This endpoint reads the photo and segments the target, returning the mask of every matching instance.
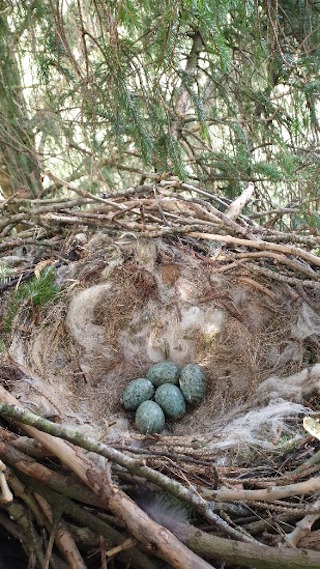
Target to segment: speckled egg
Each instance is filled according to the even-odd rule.
[[[179,380],[180,388],[187,402],[191,404],[197,404],[204,398],[207,386],[207,380],[201,367],[197,364],[189,364],[182,369]]]
[[[165,425],[165,417],[164,413],[162,409],[156,402],[152,401],[145,401],[141,403],[136,412],[135,419],[135,423],[138,430],[143,433],[147,434],[158,433],[162,431]]]
[[[123,393],[121,398],[121,402],[126,410],[136,410],[143,401],[149,400],[153,398],[155,389],[152,383],[148,379],[144,378],[137,378],[129,383]]]
[[[174,419],[178,419],[182,417],[186,412],[186,403],[183,395],[181,390],[177,386],[170,383],[165,383],[158,387],[155,393],[155,401],[160,405],[164,412],[167,417]]]
[[[164,383],[178,384],[179,374],[180,376],[180,370],[179,366],[172,362],[167,361],[163,361],[156,364],[151,367],[147,372],[146,377],[157,387]]]

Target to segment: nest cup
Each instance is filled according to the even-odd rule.
[[[158,240],[141,239],[122,245],[103,241],[94,251],[93,244],[91,257],[73,264],[63,276],[66,286],[64,295],[47,308],[47,316],[34,325],[28,338],[15,336],[9,355],[23,368],[26,380],[15,383],[12,393],[22,400],[32,400],[36,408],[49,407],[49,411],[81,429],[100,432],[108,420],[108,436],[112,439],[133,431],[131,421],[121,404],[121,397],[128,383],[135,378],[143,378],[152,366],[167,359],[181,368],[197,363],[201,366],[207,379],[206,396],[189,412],[170,425],[170,434],[182,437],[206,436],[233,416],[242,404],[257,406],[256,389],[275,372],[280,379],[303,370],[304,349],[303,338],[293,335],[293,329],[305,330],[299,320],[313,317],[297,310],[293,302],[284,296],[282,288],[273,287],[278,300],[276,313],[274,300],[249,284],[231,276],[217,273],[215,266],[202,262],[188,252]],[[68,290],[70,279],[78,284]],[[259,404],[268,396],[259,394]],[[105,260],[101,265],[101,250]]]

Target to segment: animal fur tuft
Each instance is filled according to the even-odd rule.
[[[181,506],[170,499],[167,495],[159,494],[148,491],[141,491],[136,499],[138,505],[144,512],[148,514],[151,519],[170,530],[182,542],[186,540],[187,534],[188,518],[186,510]]]

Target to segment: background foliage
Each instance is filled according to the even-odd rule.
[[[172,0],[153,2],[146,0],[14,0],[10,3],[0,0],[0,182],[4,197],[12,195],[43,197],[58,193],[64,186],[55,176],[93,193],[112,192],[168,172],[232,200],[251,179],[255,185],[254,211],[287,205],[298,205],[300,213],[291,219],[292,223],[317,227],[319,168],[319,42],[320,2],[315,0]]]

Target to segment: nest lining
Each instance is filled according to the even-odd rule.
[[[308,386],[304,380],[292,392],[286,406],[282,403],[286,389],[280,388],[286,377],[299,373],[310,364],[310,346],[306,340],[320,328],[317,316],[309,305],[284,294],[282,287],[274,285],[272,289],[273,298],[235,277],[219,274],[216,263],[208,264],[196,259],[190,251],[172,250],[169,260],[167,246],[145,240],[132,242],[123,252],[109,250],[109,258],[118,258],[113,268],[101,263],[101,250],[90,256],[91,280],[83,272],[83,260],[69,267],[76,284],[68,288],[68,275],[64,275],[66,286],[63,298],[49,310],[46,319],[34,326],[29,337],[16,336],[10,350],[11,357],[24,372],[24,378],[15,384],[13,393],[40,413],[56,415],[68,423],[72,422],[79,428],[101,432],[112,438],[137,436],[132,423],[133,416],[125,412],[120,405],[120,397],[129,380],[144,376],[151,364],[168,358],[182,366],[191,363],[198,363],[203,366],[208,379],[208,389],[204,402],[179,421],[168,423],[167,435],[190,439],[195,436],[208,442],[214,430],[223,435],[225,425],[229,432],[229,442],[237,439],[235,432],[230,432],[230,421],[235,421],[233,431],[239,428],[239,419],[246,427],[245,440],[260,444],[265,434],[258,434],[264,419],[258,411],[262,404],[266,405],[265,422],[301,412],[304,394],[318,388],[316,373]],[[273,375],[278,388],[270,393],[260,387]],[[251,423],[241,417],[252,411]],[[318,350],[313,345],[313,360],[317,360]]]

